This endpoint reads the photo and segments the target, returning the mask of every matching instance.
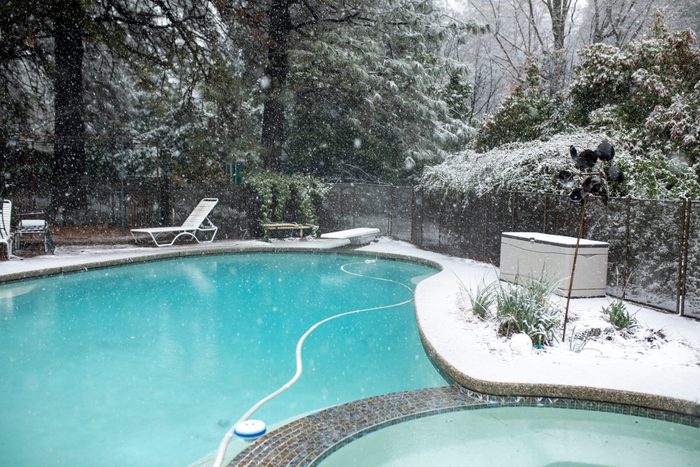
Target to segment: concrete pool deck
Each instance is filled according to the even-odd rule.
[[[497,268],[486,264],[425,251],[406,243],[389,247],[392,253],[409,258],[419,258],[439,264],[443,271],[422,281],[417,287],[415,301],[417,319],[424,346],[429,355],[449,378],[465,388],[487,394],[509,396],[559,397],[633,405],[681,413],[700,417],[700,362],[693,366],[666,361],[648,363],[612,358],[580,358],[579,354],[568,352],[553,359],[540,358],[536,355],[503,355],[491,352],[489,346],[471,337],[465,329],[463,314],[458,305],[461,286],[472,288],[497,278]],[[636,315],[658,329],[669,329],[697,349],[700,345],[700,321],[648,309],[640,308]],[[581,312],[600,307],[607,302],[605,298],[572,299],[571,310]],[[368,252],[385,250],[380,243],[358,249]]]

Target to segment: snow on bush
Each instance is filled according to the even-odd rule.
[[[479,196],[489,193],[503,191],[515,191],[545,193],[568,194],[569,189],[565,189],[557,183],[556,176],[560,170],[576,171],[569,156],[569,148],[572,144],[580,150],[586,148],[595,149],[601,141],[608,138],[602,133],[577,132],[557,135],[546,141],[541,140],[522,143],[510,143],[483,153],[467,150],[448,156],[443,163],[425,169],[420,182],[421,187],[429,191],[450,194],[467,194]],[[644,152],[643,148],[635,148],[631,151],[617,139],[610,138],[616,149],[616,155],[612,163],[623,170],[626,179],[623,183],[613,187],[612,196],[629,196],[640,199],[673,199],[700,196],[700,187],[692,167],[681,159],[666,157],[658,151]]]
[[[484,153],[478,153],[472,150],[467,150],[448,156],[443,163],[426,168],[421,179],[421,186],[429,191],[441,191],[447,193],[474,194],[478,196],[495,191],[563,192],[556,182],[555,177],[560,170],[573,168],[568,153],[570,144],[580,148],[595,148],[605,136],[600,134],[580,133],[559,134],[546,141],[535,141],[524,143],[510,143]]]

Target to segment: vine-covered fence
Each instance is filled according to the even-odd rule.
[[[423,248],[461,256],[498,265],[500,253],[500,233],[506,231],[534,231],[560,235],[577,236],[579,211],[565,196],[527,193],[503,193],[469,198],[424,192],[415,188],[356,184],[336,184],[328,195],[321,214],[321,224],[324,231],[355,227],[378,227],[384,234],[411,242]],[[700,318],[700,202],[682,201],[654,201],[612,198],[607,207],[598,202],[587,204],[585,219],[585,237],[610,243],[608,273],[608,293],[666,310]]]

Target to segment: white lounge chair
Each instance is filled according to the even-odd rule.
[[[205,198],[201,200],[181,226],[131,229],[132,236],[138,244],[139,240],[135,234],[145,234],[149,235],[157,247],[168,246],[172,246],[181,236],[189,236],[199,243],[204,242],[212,242],[219,228],[214,226],[208,217],[212,210],[218,202],[218,198]],[[196,236],[200,232],[212,233],[210,240],[201,240]],[[167,239],[172,236],[172,239],[168,244]],[[167,241],[161,241],[164,237]]]
[[[7,252],[7,258],[9,259],[12,254],[12,245],[13,235],[11,232],[11,223],[12,203],[10,200],[4,199],[2,202],[2,211],[0,214],[0,245],[5,244]]]

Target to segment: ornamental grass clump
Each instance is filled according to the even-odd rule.
[[[559,310],[548,300],[557,285],[542,279],[532,279],[520,286],[500,287],[496,294],[496,316],[499,322],[499,333],[506,335],[519,332],[527,334],[536,346],[550,345],[556,341],[555,330],[558,324]]]
[[[462,285],[462,290],[467,296],[470,302],[471,307],[470,307],[473,314],[483,320],[488,318],[490,315],[490,310],[495,302],[495,283],[479,286],[474,293]]]
[[[462,292],[468,299],[470,310],[474,315],[483,320],[494,318],[498,321],[499,335],[510,337],[513,333],[526,333],[536,346],[549,345],[556,341],[555,330],[558,324],[558,316],[560,311],[548,300],[557,285],[542,278],[538,280],[532,279],[523,285],[505,285],[499,282],[480,286],[473,292],[465,286],[461,285]]]
[[[602,313],[605,320],[618,330],[631,330],[637,326],[637,321],[635,317],[629,313],[623,301],[619,300],[612,303],[602,309]]]

